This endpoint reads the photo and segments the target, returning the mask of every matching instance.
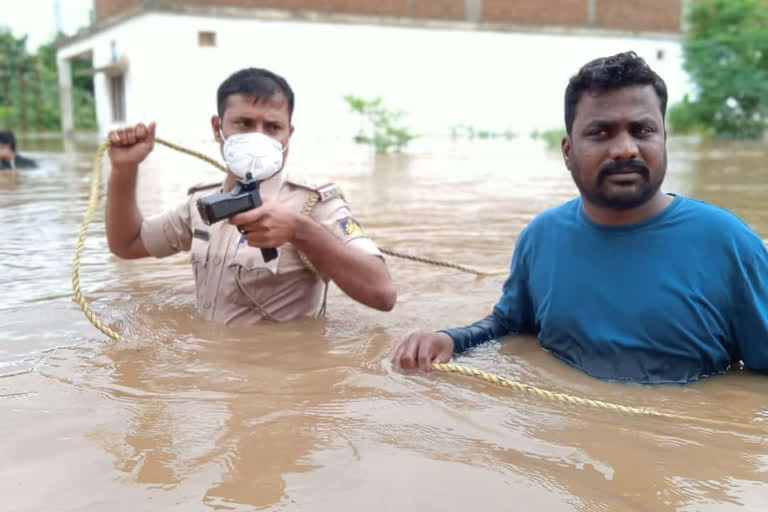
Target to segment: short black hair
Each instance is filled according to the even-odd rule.
[[[0,144],[7,144],[11,146],[11,149],[15,154],[16,150],[16,140],[14,135],[12,131],[7,130],[5,131],[0,131]]]
[[[217,93],[217,104],[219,118],[223,117],[228,97],[235,94],[240,94],[257,98],[270,98],[279,92],[283,94],[288,102],[289,112],[289,120],[292,116],[294,108],[294,94],[288,82],[282,77],[268,70],[260,68],[245,68],[230,75],[219,87]]]
[[[586,90],[595,93],[626,87],[642,85],[652,85],[660,101],[662,118],[665,118],[668,95],[665,82],[658,74],[654,72],[646,62],[633,51],[629,51],[611,56],[595,59],[584,65],[570,80],[565,92],[565,119],[566,131],[570,136],[576,113],[576,107],[582,95]]]

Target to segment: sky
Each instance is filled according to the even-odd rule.
[[[57,31],[57,27],[67,35],[73,34],[79,28],[90,24],[90,14],[93,4],[93,0],[21,0],[7,3],[4,7],[0,21],[0,27],[9,28],[16,37],[28,34],[28,50],[34,52],[38,46],[51,40]]]

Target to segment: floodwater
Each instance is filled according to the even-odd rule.
[[[653,511],[765,510],[768,505],[768,436],[750,429],[631,416],[542,400],[461,376],[441,373],[405,375],[393,372],[387,358],[409,331],[467,324],[487,314],[498,297],[504,277],[479,277],[393,258],[388,264],[399,291],[399,303],[391,314],[369,310],[332,289],[327,317],[247,329],[228,329],[196,319],[191,268],[184,254],[164,260],[121,261],[107,253],[101,205],[84,249],[81,279],[84,293],[99,316],[130,341],[113,343],[90,325],[71,298],[70,265],[89,190],[91,159],[97,140],[82,140],[67,148],[57,139],[22,140],[22,145],[43,167],[0,178],[0,290],[0,509],[4,511],[377,510],[442,510]],[[557,154],[523,137],[512,141],[420,140],[411,153],[382,158],[341,142],[328,148],[294,144],[287,166],[295,172],[332,177],[341,185],[358,219],[381,247],[487,268],[506,268],[518,232],[538,212],[572,197],[576,191]],[[744,424],[768,420],[768,378],[738,371],[687,386],[648,387],[600,382],[568,367],[538,347],[535,339],[522,337],[480,347],[456,361],[555,391],[668,412]],[[758,143],[716,143],[690,139],[671,139],[667,191],[693,196],[732,209],[768,239],[768,149]],[[218,178],[217,170],[160,146],[142,168],[139,196],[144,213],[157,212],[184,199],[187,185]]]

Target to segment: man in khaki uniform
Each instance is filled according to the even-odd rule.
[[[373,242],[365,236],[334,183],[307,185],[291,179],[282,168],[260,183],[262,206],[209,226],[202,221],[196,206],[197,200],[205,195],[232,190],[238,178],[230,171],[222,184],[191,189],[186,201],[174,209],[144,220],[136,206],[135,195],[138,165],[154,147],[155,123],[147,127],[142,124],[110,132],[111,145],[109,154],[113,170],[108,184],[106,222],[107,237],[111,251],[121,258],[163,257],[182,251],[190,251],[196,284],[198,309],[203,318],[230,325],[250,325],[262,320],[285,321],[298,317],[319,314],[324,304],[324,292],[327,281],[332,280],[350,297],[373,308],[389,312],[394,306],[396,294],[381,254]],[[218,91],[218,114],[211,118],[212,133],[221,145],[230,137],[264,134],[286,154],[293,129],[291,122],[294,100],[292,89],[284,79],[266,70],[250,68],[235,73],[222,83]],[[260,248],[278,248],[278,258],[265,262]],[[307,216],[303,211],[312,196],[318,196],[318,200]]]

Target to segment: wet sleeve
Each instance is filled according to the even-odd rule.
[[[317,204],[312,212],[312,218],[322,225],[344,243],[350,246],[372,255],[382,257],[382,254],[374,242],[366,236],[361,225],[358,220],[353,217],[349,207],[343,199],[337,197]]]
[[[438,331],[448,334],[454,340],[454,353],[459,354],[473,347],[491,340],[497,339],[502,337],[510,332],[506,326],[503,318],[496,309],[492,314],[466,327],[449,329]]]
[[[520,237],[514,251],[510,268],[510,274],[504,284],[501,298],[495,306],[491,315],[467,327],[443,330],[454,339],[454,353],[460,353],[470,348],[486,342],[500,338],[508,334],[517,334],[533,332],[535,324],[532,303],[529,292],[528,283],[528,269],[525,256],[527,243],[524,231]]]
[[[20,169],[31,169],[38,168],[36,161],[28,158],[17,155],[16,158],[16,167]]]
[[[749,264],[744,265],[739,293],[740,301],[735,304],[734,336],[745,367],[758,372],[768,374],[768,252],[760,241],[760,246]]]
[[[173,209],[160,214],[144,219],[140,232],[140,236],[145,247],[150,255],[159,258],[171,255],[181,251],[188,251],[191,246],[192,236],[190,210],[192,195],[188,200]]]

